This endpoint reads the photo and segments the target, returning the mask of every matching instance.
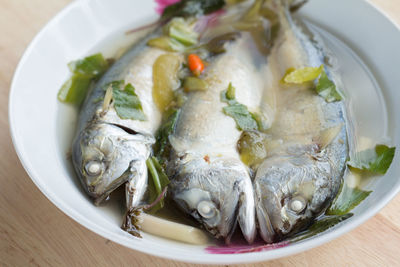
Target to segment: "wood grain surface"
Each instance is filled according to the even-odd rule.
[[[105,239],[81,226],[59,210],[39,191],[25,172],[19,161],[13,148],[8,127],[8,97],[11,80],[18,62],[28,44],[46,22],[70,2],[69,0],[0,0],[0,165],[0,266],[143,266],[193,266],[188,264],[163,259],[136,252]],[[329,243],[301,254],[252,266],[391,266],[400,265],[400,195],[377,215],[355,230]],[[400,0],[373,0],[372,2],[396,22],[400,24]]]

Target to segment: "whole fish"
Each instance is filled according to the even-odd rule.
[[[250,45],[250,35],[244,32],[240,38],[229,45],[225,53],[214,58],[206,69],[204,79],[208,85],[208,90],[191,92],[183,106],[176,124],[175,132],[169,138],[172,148],[171,157],[167,165],[167,170],[171,176],[169,191],[173,199],[184,211],[192,216],[217,238],[224,238],[228,243],[238,221],[245,239],[251,243],[254,239],[256,230],[255,223],[254,196],[248,169],[241,161],[236,146],[242,132],[237,128],[234,120],[223,113],[223,108],[227,105],[220,100],[221,92],[227,89],[230,83],[236,88],[236,100],[250,108],[259,106],[262,90],[262,79],[255,63],[259,60],[253,53],[256,49]]]
[[[154,135],[161,122],[161,114],[154,102],[152,94],[153,84],[153,65],[156,59],[165,52],[156,48],[146,46],[146,42],[153,35],[150,35],[138,43],[116,62],[112,66],[91,91],[85,101],[80,113],[77,132],[72,151],[72,158],[76,173],[89,196],[94,199],[95,204],[98,204],[109,196],[112,191],[126,182],[126,195],[128,208],[137,205],[146,190],[147,182],[147,174],[146,161],[150,153],[151,146],[155,141]],[[104,104],[105,93],[109,82],[124,80],[125,84],[129,83],[135,88],[135,92],[140,100],[146,120],[120,119],[113,105]]]
[[[343,177],[348,150],[345,113],[343,101],[328,103],[308,86],[293,86],[283,85],[280,81],[289,68],[318,67],[325,63],[326,58],[320,44],[305,34],[303,29],[293,20],[290,14],[287,1],[273,0],[273,7],[279,18],[280,32],[274,44],[268,60],[268,70],[265,80],[268,85],[264,96],[268,99],[269,107],[264,109],[271,120],[271,127],[267,133],[270,137],[267,158],[259,165],[254,182],[255,201],[258,224],[261,236],[268,244],[286,238],[303,230],[312,223],[315,218],[324,212],[338,192]],[[332,80],[333,76],[328,66],[324,66],[326,73]]]

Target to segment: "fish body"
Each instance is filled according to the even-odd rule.
[[[266,112],[265,117],[270,118],[271,128],[266,132],[270,137],[267,157],[258,167],[254,182],[255,201],[258,225],[261,236],[268,243],[276,242],[304,230],[308,226],[320,215],[324,212],[338,192],[345,169],[348,150],[346,126],[345,109],[343,101],[328,103],[314,91],[310,89],[313,85],[299,86],[283,85],[280,80],[289,68],[318,67],[325,63],[325,55],[321,46],[307,36],[304,32],[292,19],[285,2],[280,0],[274,0],[273,6],[279,16],[280,32],[269,57],[268,62],[269,69],[266,75],[267,86],[264,99],[269,98],[264,104],[266,108],[260,107]],[[324,67],[329,78],[333,76],[328,66]],[[322,141],[328,136],[329,142]]]
[[[114,189],[127,182],[126,189],[128,206],[136,206],[146,190],[147,182],[147,169],[145,163],[150,154],[151,145],[155,142],[154,134],[161,122],[161,114],[154,102],[152,94],[153,84],[153,64],[156,59],[165,52],[156,48],[146,46],[146,41],[154,35],[150,35],[131,48],[122,58],[115,62],[89,93],[81,110],[79,117],[77,133],[72,150],[72,159],[77,174],[88,195],[94,199],[95,205],[106,199]],[[125,84],[129,83],[135,88],[135,92],[140,100],[146,120],[120,119],[113,105],[103,105],[106,90],[110,82],[124,80]]]
[[[220,98],[222,92],[227,89],[230,83],[236,88],[236,99],[248,107],[258,107],[262,91],[262,80],[258,71],[253,64],[255,59],[248,46],[249,34],[243,34],[240,38],[231,44],[225,53],[214,58],[207,69],[204,78],[208,85],[208,91],[198,91],[189,93],[188,98],[182,108],[176,126],[175,131],[169,138],[172,149],[171,156],[166,168],[171,175],[169,190],[172,197],[181,209],[195,218],[211,233],[217,237],[224,238],[228,243],[237,221],[247,241],[253,242],[255,234],[255,218],[253,189],[248,169],[240,160],[236,147],[241,131],[237,128],[234,120],[223,113],[223,109],[226,105]]]

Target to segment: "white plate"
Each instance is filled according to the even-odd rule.
[[[9,117],[13,141],[21,162],[34,182],[47,197],[60,209],[82,225],[106,238],[130,248],[161,257],[190,262],[203,263],[244,263],[274,259],[303,251],[325,243],[353,229],[375,214],[390,201],[400,189],[400,165],[394,163],[386,175],[367,185],[375,191],[359,206],[354,210],[355,215],[347,221],[312,239],[282,248],[258,253],[227,255],[208,254],[202,246],[187,245],[145,234],[143,239],[134,238],[120,229],[122,211],[115,203],[107,208],[97,208],[86,197],[76,179],[65,154],[69,145],[76,118],[74,111],[59,103],[56,98],[58,89],[69,75],[66,63],[94,52],[101,47],[106,54],[113,52],[108,40],[118,40],[119,45],[128,42],[122,34],[127,30],[152,21],[156,18],[154,1],[130,0],[107,1],[93,0],[80,0],[72,3],[47,24],[30,45],[26,51],[16,71],[10,92]],[[378,127],[374,127],[372,136],[386,136],[392,140],[392,144],[400,148],[400,92],[398,88],[400,81],[398,70],[400,39],[399,29],[382,14],[365,1],[359,0],[311,0],[301,11],[301,15],[321,28],[328,31],[341,40],[354,51],[369,68],[360,72],[365,76],[358,76],[352,79],[352,68],[344,64],[341,69],[347,77],[351,77],[345,85],[366,88],[364,93],[358,89],[354,91],[347,87],[347,92],[361,92],[360,96],[372,94],[381,106],[376,112],[371,110],[370,105],[365,103],[357,112],[362,125],[379,121]],[[342,44],[329,35],[325,34],[328,43],[333,40],[332,46]],[[344,53],[352,54],[349,50],[337,48]],[[376,81],[371,77],[368,69],[373,73]],[[397,154],[393,162],[400,161]],[[354,57],[353,62],[359,59]]]

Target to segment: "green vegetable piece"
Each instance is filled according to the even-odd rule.
[[[193,30],[191,26],[182,18],[175,18],[167,25],[166,30],[169,36],[174,39],[178,41],[184,45],[189,46],[196,44],[198,41],[199,34]]]
[[[131,84],[127,84],[124,89],[125,90],[120,90],[120,88],[116,88],[119,86],[113,86],[113,97],[114,107],[118,115],[122,119],[130,119],[143,121],[147,120],[147,119],[143,111],[142,106],[140,100],[136,94],[135,89]]]
[[[316,90],[318,94],[322,97],[328,102],[340,101],[342,98],[336,89],[336,85],[329,79],[325,71],[322,71],[321,75],[318,82],[316,86]]]
[[[182,17],[199,16],[204,14],[208,14],[223,8],[225,4],[225,0],[182,0],[164,9],[162,16],[163,19],[168,19],[174,17]]]
[[[168,153],[168,149],[167,148],[169,144],[169,136],[174,132],[176,124],[180,114],[181,110],[179,109],[172,112],[172,113],[158,130],[156,136],[156,145],[154,150],[157,157],[160,161],[161,162],[163,162],[164,157],[167,156],[164,154]]]
[[[153,179],[149,179],[149,203],[154,202],[163,191],[164,189],[169,183],[170,182],[164,170],[155,157],[150,157],[146,162],[150,175]],[[155,206],[150,209],[150,213],[155,213],[159,210],[164,207],[164,196]]]
[[[87,57],[81,60],[71,61],[68,65],[69,68],[72,73],[87,76],[93,78],[97,77],[101,75],[109,68],[109,64],[107,60],[105,59],[101,53],[99,53]]]
[[[199,78],[188,76],[190,77],[186,77],[183,84],[184,90],[185,92],[200,91],[205,91],[208,89],[208,85],[207,82]]]
[[[372,191],[364,191],[357,188],[352,188],[343,183],[341,187],[340,191],[326,212],[326,215],[345,215],[361,203],[364,199],[368,197]]]
[[[80,106],[85,98],[89,87],[91,83],[91,78],[86,76],[83,76],[75,74],[64,83],[58,93],[58,100],[64,103],[74,104],[78,106]]]
[[[352,212],[344,215],[330,216],[317,221],[307,230],[294,236],[294,237],[288,240],[291,242],[298,242],[305,239],[312,237],[320,233],[325,231],[330,228],[344,221],[353,216]]]
[[[186,48],[186,46],[175,39],[167,36],[162,36],[149,40],[147,43],[147,45],[158,48],[168,51],[173,52],[181,52],[185,50]]]
[[[318,78],[321,74],[323,70],[323,65],[319,66],[321,67],[307,67],[299,69],[296,69],[290,72],[287,72],[283,79],[284,83],[289,84],[301,84],[312,81]]]
[[[230,83],[226,92],[226,99],[230,100],[234,100],[235,98],[235,87],[232,86],[232,83]]]
[[[396,147],[389,147],[385,145],[376,145],[375,150],[366,150],[361,152],[357,155],[357,159],[352,161],[348,162],[348,165],[356,169],[369,172],[373,174],[384,175],[389,168],[393,160],[395,153]]]
[[[92,81],[98,79],[109,67],[109,62],[100,54],[94,54],[83,59],[70,62],[68,66],[70,70],[73,74],[62,86],[58,93],[58,100],[64,103],[74,104],[80,106],[85,98]]]
[[[247,165],[251,167],[257,164],[262,162],[267,156],[267,146],[266,137],[264,134],[257,131],[244,131],[241,136],[238,142],[237,147],[241,160]]]
[[[221,101],[226,103],[229,105],[223,108],[223,112],[234,119],[239,130],[248,131],[254,130],[258,130],[258,124],[251,112],[249,112],[246,106],[236,101],[235,96],[235,89],[230,82],[227,90],[221,91]]]

